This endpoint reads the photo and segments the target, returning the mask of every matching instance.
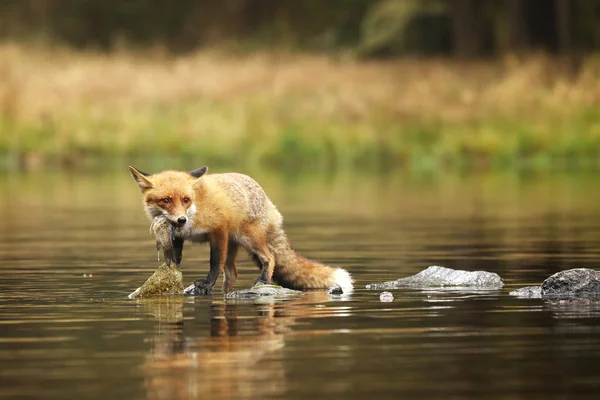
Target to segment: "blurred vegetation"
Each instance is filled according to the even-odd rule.
[[[596,49],[600,44],[600,30],[597,23],[600,16],[600,2],[596,0],[376,0],[222,0],[217,2],[206,0],[180,0],[175,3],[162,0],[3,0],[0,10],[0,37],[11,39],[50,40],[73,46],[110,50],[123,45],[134,46],[160,45],[173,52],[191,51],[206,46],[230,44],[250,48],[270,46],[310,50],[355,49],[363,56],[398,55],[409,53],[430,54],[453,54],[471,56],[537,49],[542,49],[563,54]]]
[[[0,155],[6,166],[27,167],[46,165],[119,164],[137,159],[184,160],[205,163],[282,166],[292,168],[387,168],[400,165],[417,168],[466,167],[534,167],[539,168],[600,167],[600,59],[593,54],[600,44],[600,2],[592,0],[426,0],[276,0],[224,0],[220,2],[181,0],[176,4],[155,0],[5,0],[0,7],[0,138]]]

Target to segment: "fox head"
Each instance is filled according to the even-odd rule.
[[[174,224],[183,227],[187,221],[191,219],[196,212],[195,199],[195,192],[194,188],[208,169],[207,166],[188,172],[169,170],[154,174],[148,174],[130,166],[129,169],[132,176],[138,185],[144,197],[145,208],[146,212],[150,218],[162,215]]]

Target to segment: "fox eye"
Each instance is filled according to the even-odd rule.
[[[171,201],[171,199],[169,198],[163,198],[159,201],[164,204],[169,204]]]
[[[190,198],[186,197],[183,198],[183,203],[186,204],[188,204],[190,202]]]

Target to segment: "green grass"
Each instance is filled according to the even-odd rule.
[[[490,118],[480,121],[458,122],[420,122],[398,123],[391,117],[382,116],[357,122],[332,119],[304,118],[281,120],[272,110],[249,105],[245,113],[237,113],[224,105],[198,105],[193,105],[97,117],[82,109],[78,115],[53,116],[38,122],[18,123],[5,119],[1,121],[0,154],[21,163],[75,166],[108,161],[115,162],[133,160],[180,159],[182,163],[230,165],[255,165],[272,167],[314,169],[382,169],[402,166],[416,169],[455,167],[484,168],[600,168],[600,113],[590,110],[583,110],[566,121],[552,120],[534,122],[521,118],[515,120]],[[205,120],[201,124],[196,123],[198,118]]]
[[[519,61],[459,63],[446,60],[406,60],[376,63],[340,62],[317,56],[261,54],[241,57],[213,52],[200,53],[177,59],[163,59],[146,55],[122,53],[108,55],[25,48],[15,44],[0,45],[0,117],[0,156],[5,167],[104,167],[138,163],[158,168],[206,164],[312,170],[385,170],[400,167],[416,169],[471,168],[597,169],[600,165],[600,65],[591,57],[577,77],[570,77],[555,61],[542,57]]]

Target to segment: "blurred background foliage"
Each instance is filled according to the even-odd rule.
[[[600,63],[595,51],[600,47],[600,0],[220,0],[3,0],[0,5],[0,158],[5,166],[27,167],[50,164],[77,166],[95,159],[104,167],[109,156],[118,166],[135,158],[164,160],[200,158],[214,163],[253,165],[312,165],[321,168],[388,167],[401,164],[431,169],[450,165],[483,167],[533,166],[541,168],[568,167],[600,167]]]
[[[453,54],[463,56],[482,56],[507,52],[541,49],[559,53],[596,49],[600,44],[600,29],[597,23],[600,12],[600,2],[596,0],[426,0],[263,0],[179,0],[175,3],[163,0],[3,0],[0,11],[0,35],[4,38],[50,39],[78,47],[91,47],[107,50],[125,44],[132,46],[162,45],[174,52],[186,52],[210,45],[237,44],[243,47],[272,46],[309,50],[356,49],[363,56],[396,56],[408,53],[431,54]]]

